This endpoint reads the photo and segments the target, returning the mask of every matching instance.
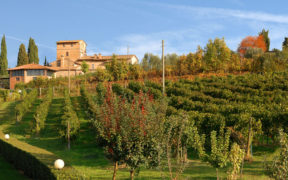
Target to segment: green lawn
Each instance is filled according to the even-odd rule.
[[[0,130],[18,139],[31,145],[39,147],[55,154],[55,155],[64,159],[65,163],[74,167],[74,168],[92,179],[111,179],[113,171],[113,167],[111,162],[105,158],[103,151],[96,145],[93,130],[85,114],[79,103],[79,98],[72,98],[72,102],[79,118],[81,122],[81,128],[79,138],[74,141],[71,145],[71,151],[67,149],[65,141],[59,137],[58,131],[61,120],[61,116],[63,99],[53,99],[52,104],[49,110],[49,114],[45,124],[45,128],[38,137],[31,133],[32,127],[33,115],[35,108],[40,102],[40,100],[36,102],[30,112],[25,115],[21,123],[17,125],[15,123],[14,108],[17,102],[5,103],[0,107]],[[263,164],[264,159],[271,160],[274,154],[276,149],[260,147],[258,148],[254,148],[254,159],[253,163],[246,163],[244,167],[244,175],[242,179],[269,179],[264,173]],[[180,179],[216,179],[216,171],[206,163],[192,159],[188,164]],[[167,166],[165,172],[161,172],[158,168],[153,170],[142,168],[136,179],[161,179],[162,175],[168,177]],[[127,179],[129,176],[129,170],[122,166],[117,173],[117,179]],[[225,169],[219,173],[224,178],[225,176]]]

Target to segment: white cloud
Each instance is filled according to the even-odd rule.
[[[217,18],[220,17],[228,17],[228,18],[232,17],[241,19],[256,20],[256,21],[269,22],[279,23],[288,24],[288,15],[281,15],[262,12],[246,11],[230,9],[219,8],[199,7],[195,6],[179,5],[163,3],[146,3],[147,5],[158,6],[178,10],[182,12],[182,13],[186,12],[187,13],[196,14],[203,17]]]

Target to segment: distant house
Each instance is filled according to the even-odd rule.
[[[106,63],[111,61],[113,56],[104,56],[100,54],[95,54],[91,56],[86,55],[86,50],[87,44],[82,40],[66,40],[64,41],[59,41],[55,44],[57,44],[57,53],[56,60],[50,63],[50,66],[55,68],[57,70],[56,75],[56,77],[63,76],[68,76],[68,73],[73,76],[78,75],[82,73],[81,68],[81,64],[82,64],[84,60],[89,66],[89,71],[94,71],[97,69],[105,69],[105,65]],[[116,58],[119,60],[125,61],[132,64],[138,63],[138,59],[136,55],[116,55]]]
[[[56,72],[55,68],[44,66],[36,64],[27,64],[25,65],[24,65],[13,68],[8,69],[10,78],[10,89],[14,89],[16,84],[21,82],[23,83],[27,83],[38,78],[39,77],[51,78],[55,73]]]

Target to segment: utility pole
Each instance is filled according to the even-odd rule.
[[[163,90],[163,97],[165,94],[165,69],[164,54],[164,40],[162,40],[162,72],[163,72],[162,76]]]
[[[70,96],[70,90],[71,86],[70,81],[70,59],[66,59],[68,60],[68,90]]]

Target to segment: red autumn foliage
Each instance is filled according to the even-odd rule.
[[[260,36],[254,36],[256,37],[250,36],[248,36],[242,40],[239,46],[238,51],[241,55],[244,55],[246,51],[249,47],[252,48],[260,48],[264,51],[262,52],[266,52],[266,46],[263,35],[258,35]]]

